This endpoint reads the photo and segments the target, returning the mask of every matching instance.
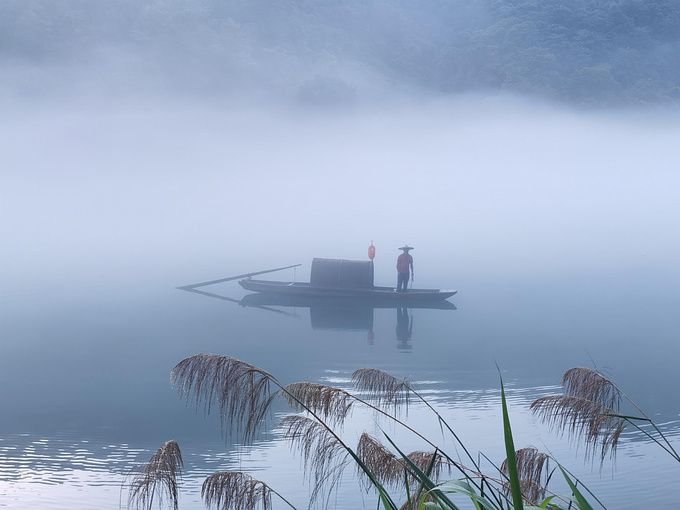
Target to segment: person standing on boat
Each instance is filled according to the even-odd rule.
[[[409,277],[413,278],[413,258],[409,253],[413,248],[406,245],[398,249],[403,250],[403,253],[398,258],[396,268],[397,266],[398,277],[397,292],[406,292],[408,287]]]

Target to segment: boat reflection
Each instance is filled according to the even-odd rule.
[[[404,308],[397,308],[397,324],[396,328],[397,348],[401,350],[411,350],[412,348],[411,342],[413,327],[413,319],[412,314],[409,318],[408,309]]]
[[[412,350],[413,316],[409,311],[416,308],[421,309],[456,310],[456,306],[446,300],[440,301],[424,302],[416,300],[395,305],[394,301],[388,302],[373,299],[369,300],[334,298],[318,298],[302,296],[289,296],[259,293],[247,295],[238,303],[242,306],[251,307],[264,307],[275,311],[274,307],[309,308],[310,318],[312,328],[318,330],[364,331],[367,333],[367,342],[372,345],[374,341],[374,309],[395,309],[397,314],[396,319],[396,332],[397,348],[401,351],[407,352]]]
[[[178,289],[230,302],[246,307],[251,307],[286,315],[297,315],[285,308],[301,309],[309,308],[311,327],[315,330],[330,330],[366,332],[368,344],[373,345],[374,339],[374,309],[396,309],[396,335],[397,347],[400,351],[407,352],[412,351],[413,317],[412,309],[456,310],[456,306],[447,300],[431,301],[416,300],[395,302],[390,300],[331,297],[315,297],[299,295],[289,295],[262,293],[247,294],[240,300],[203,290],[199,290],[193,286],[185,286]]]

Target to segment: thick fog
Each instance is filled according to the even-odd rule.
[[[461,274],[566,274],[593,270],[624,271],[642,266],[676,268],[679,175],[675,172],[679,124],[643,116],[575,114],[514,100],[467,98],[404,104],[391,108],[331,115],[309,112],[238,110],[197,102],[167,101],[112,108],[53,105],[9,111],[1,124],[3,272],[17,285],[36,279],[52,280],[65,273],[95,278],[128,273],[175,276],[178,285],[237,273],[309,261],[315,256],[365,259],[370,240],[377,245],[378,276],[391,279],[396,248],[406,242],[416,247],[422,278],[435,281],[437,266],[459,267]]]
[[[395,250],[405,242],[417,247],[420,282],[450,286],[437,281],[437,267],[454,267],[468,275],[572,274],[607,270],[624,273],[637,267],[676,270],[677,156],[678,27],[680,8],[664,2],[602,4],[584,0],[567,7],[555,2],[371,2],[216,2],[211,0],[97,1],[64,0],[56,2],[11,0],[0,6],[2,227],[4,279],[18,289],[30,282],[68,281],[70,277],[109,283],[121,274],[155,276],[179,284],[290,263],[308,263],[313,256],[363,258],[371,240],[378,247],[377,278],[392,281]]]

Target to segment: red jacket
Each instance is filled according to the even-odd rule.
[[[410,271],[410,267],[413,263],[413,258],[410,254],[405,252],[400,255],[397,260],[397,269],[398,273],[403,274],[408,274]]]

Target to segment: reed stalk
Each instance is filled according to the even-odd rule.
[[[486,475],[454,430],[431,404],[417,391],[408,379],[400,380],[381,370],[370,368],[357,370],[351,377],[355,388],[368,394],[373,403],[345,390],[321,384],[300,382],[284,385],[268,372],[232,357],[213,354],[199,354],[182,360],[172,371],[171,379],[181,397],[209,413],[217,409],[224,435],[241,434],[246,442],[251,441],[270,414],[273,400],[280,396],[298,413],[285,417],[280,423],[283,434],[293,448],[301,453],[305,472],[312,484],[310,504],[321,497],[323,490],[329,489],[328,498],[350,464],[354,463],[363,480],[377,491],[379,504],[386,510],[401,510],[385,487],[402,483],[406,492],[406,502],[401,506],[404,510],[419,509],[459,510],[457,505],[446,495],[452,493],[467,496],[476,508],[488,510],[520,510],[544,498],[550,478],[548,456],[531,447],[515,451],[504,386],[501,378],[501,398],[506,460],[498,470],[500,477]],[[203,485],[202,496],[207,506],[225,510],[270,509],[273,494],[294,509],[292,504],[262,481],[235,471],[222,471],[207,478]],[[383,430],[384,435],[396,454],[368,434],[362,434],[356,448],[349,447],[337,431],[357,405],[370,409],[413,434],[432,447],[432,451],[416,451],[406,455]],[[443,451],[434,443],[397,416],[397,410],[404,405],[407,409],[412,396],[424,403],[436,417],[442,431],[446,430],[454,437],[456,448],[461,447],[474,467],[466,466]],[[575,371],[564,382],[571,399],[590,400],[609,410],[618,410],[619,392],[592,374]],[[149,508],[158,490],[163,487],[169,501],[177,508],[177,485],[165,481],[165,468],[140,477],[132,492],[130,502]],[[579,419],[587,414],[587,406],[568,405],[568,400],[555,402],[547,398],[534,407],[546,416],[552,416],[556,426],[570,426],[579,431],[604,424],[583,425]],[[438,481],[444,472],[450,473],[455,468],[464,478],[441,485]],[[543,500],[542,508],[561,508],[553,495]],[[603,415],[615,420],[622,416],[612,412]],[[573,414],[566,420],[562,411],[571,409]],[[614,445],[617,435],[608,439]],[[392,407],[392,413],[382,408]]]

